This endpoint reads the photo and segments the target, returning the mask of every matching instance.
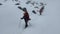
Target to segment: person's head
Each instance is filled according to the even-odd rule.
[[[23,11],[26,12],[27,12],[27,10],[24,6]]]

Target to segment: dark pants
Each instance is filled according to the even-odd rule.
[[[40,14],[41,15],[42,15],[41,11]]]
[[[42,15],[43,9],[41,12],[40,10],[40,15]]]
[[[25,28],[28,27],[28,20],[24,19],[25,21]]]

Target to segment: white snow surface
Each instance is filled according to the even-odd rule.
[[[18,7],[17,5],[13,5],[17,2],[12,2],[12,0],[7,0],[9,1],[5,2],[2,0],[0,0],[0,2],[4,5],[0,5],[0,34],[60,34],[60,3],[59,5],[60,1],[60,0],[32,0],[38,2],[43,2],[47,4],[45,7],[43,14],[44,15],[39,15],[39,12],[38,14],[34,14],[33,15],[32,10],[38,10],[34,8],[33,7],[33,6],[29,4],[28,5],[24,3],[28,0],[19,0],[21,1],[21,5],[19,5],[19,6],[24,7],[26,7],[30,16],[31,20],[29,22],[29,28],[28,26],[25,30],[24,27],[25,23],[24,20],[19,19],[23,16],[23,11],[17,8]]]

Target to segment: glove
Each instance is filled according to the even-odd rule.
[[[30,17],[29,20],[31,20]]]
[[[22,17],[21,19],[23,19]]]

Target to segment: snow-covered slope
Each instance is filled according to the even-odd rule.
[[[30,16],[31,20],[30,22],[29,20],[29,27],[25,29],[24,28],[24,20],[19,19],[23,16],[23,11],[17,8],[17,7],[19,7],[14,4],[17,2],[11,2],[13,1],[9,0],[6,2],[5,2],[2,0],[0,1],[3,5],[0,6],[0,34],[60,34],[60,11],[59,13],[60,9],[60,6],[59,8],[60,4],[59,5],[60,1],[59,3],[60,0],[36,0],[36,2],[40,2],[41,1],[47,4],[45,7],[43,14],[43,15],[40,16],[38,12],[38,14],[34,14],[33,15],[32,10],[36,10],[33,6],[29,4],[30,5],[25,4],[25,3],[27,0],[21,0],[21,5],[18,6],[24,7],[26,7]],[[25,2],[24,2],[24,1],[25,1]]]

